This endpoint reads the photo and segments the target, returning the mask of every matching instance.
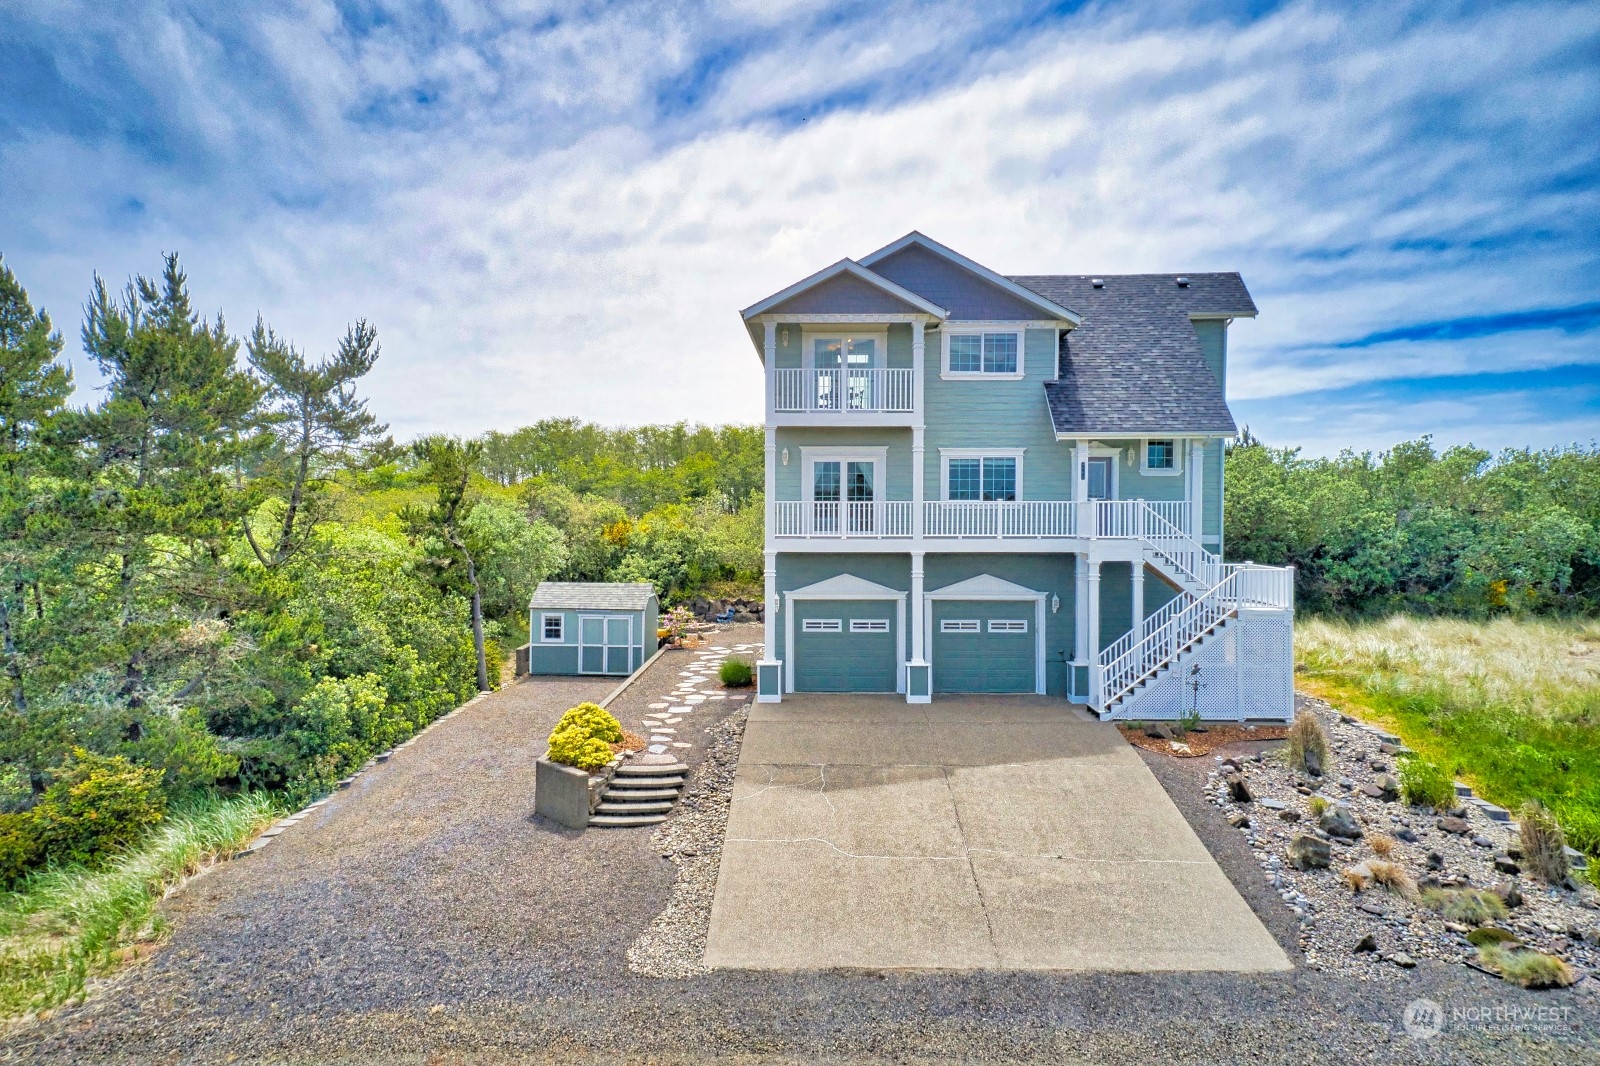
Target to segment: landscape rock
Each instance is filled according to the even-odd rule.
[[[1241,811],[1234,811],[1228,815],[1228,823],[1235,828],[1248,828],[1250,824],[1250,819],[1248,815]]]
[[[1299,833],[1291,841],[1287,850],[1287,857],[1298,869],[1328,868],[1331,863],[1331,847],[1327,842],[1309,834]]]
[[[1444,867],[1444,860],[1442,855],[1436,851],[1429,851],[1425,859],[1425,862],[1428,869],[1433,870],[1442,870]]]
[[[1514,875],[1520,873],[1520,866],[1508,855],[1497,855],[1493,861],[1496,871]]]
[[[1469,832],[1470,826],[1463,818],[1451,815],[1438,819],[1435,824],[1438,829],[1454,835],[1464,835]]]
[[[1416,833],[1408,827],[1402,827],[1393,834],[1398,839],[1410,843],[1417,843],[1419,839]]]
[[[1400,784],[1394,777],[1386,773],[1381,773],[1373,781],[1380,791],[1380,798],[1387,802],[1394,802],[1400,798]],[[1378,764],[1373,764],[1375,770]]]
[[[1292,808],[1286,808],[1278,812],[1278,818],[1283,821],[1291,823],[1300,821],[1302,816],[1300,811]]]
[[[1417,964],[1416,960],[1409,955],[1403,952],[1397,952],[1390,959],[1398,966],[1407,969],[1415,968]]]
[[[1515,880],[1501,885],[1497,885],[1490,889],[1509,909],[1515,909],[1522,906],[1525,900]]]
[[[1173,730],[1166,724],[1161,722],[1154,722],[1146,725],[1144,732],[1146,737],[1157,739],[1165,739],[1170,740],[1174,738]]]
[[[1363,834],[1349,807],[1342,802],[1328,808],[1318,819],[1318,826],[1331,836],[1354,840],[1360,838]]]
[[[1482,835],[1475,835],[1472,839],[1472,843],[1476,846],[1482,848],[1493,848],[1493,841],[1487,837]]]
[[[1241,774],[1231,774],[1226,781],[1230,800],[1237,803],[1251,803],[1254,798],[1246,780]]]
[[[1367,933],[1361,937],[1352,950],[1358,953],[1367,952],[1375,952],[1378,948],[1376,937],[1371,933]]]

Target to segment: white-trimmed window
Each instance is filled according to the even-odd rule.
[[[890,628],[888,619],[851,619],[849,631],[853,633],[888,633]]]
[[[1149,475],[1177,475],[1181,470],[1178,442],[1174,439],[1152,439],[1144,442],[1142,472]]]
[[[949,378],[969,378],[1018,379],[1024,375],[1024,332],[1020,330],[945,329],[943,333],[943,359],[942,376]]]
[[[942,449],[941,456],[943,471],[943,498],[948,501],[983,502],[1013,502],[1022,498],[1023,449]]]
[[[945,633],[980,633],[980,621],[975,619],[943,619],[940,623],[940,632]]]
[[[559,643],[564,641],[564,616],[558,613],[554,614],[547,613],[541,616],[541,643]]]
[[[987,622],[988,633],[1026,633],[1028,629],[1028,623],[1026,619],[992,619]]]
[[[838,633],[842,631],[842,624],[840,619],[805,619],[802,624],[802,631],[808,633]]]

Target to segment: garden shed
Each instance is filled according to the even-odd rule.
[[[659,602],[652,583],[559,582],[544,581],[537,587],[529,603],[530,622],[527,669],[530,674],[565,675],[585,674],[626,676],[636,670],[656,648]]]

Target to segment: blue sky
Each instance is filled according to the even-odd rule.
[[[0,7],[0,252],[62,327],[76,356],[82,305],[95,270],[113,282],[158,269],[162,250],[182,253],[198,303],[245,331],[258,313],[313,352],[328,350],[356,316],[376,323],[385,355],[369,381],[376,407],[402,437],[434,429],[471,433],[567,414],[610,422],[759,420],[759,369],[735,310],[845,255],[860,256],[915,227],[1004,273],[1241,270],[1262,312],[1232,329],[1230,402],[1260,438],[1317,452],[1383,447],[1420,434],[1496,448],[1600,437],[1600,4],[866,3],[543,3],[538,0],[192,3],[21,0]],[[80,363],[80,399],[92,400],[93,374]]]

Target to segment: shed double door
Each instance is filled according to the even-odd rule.
[[[583,615],[579,617],[580,674],[629,674],[632,669],[632,618],[628,616],[601,616]]]

